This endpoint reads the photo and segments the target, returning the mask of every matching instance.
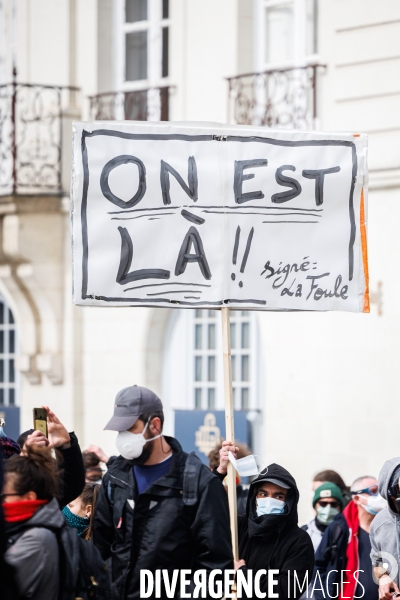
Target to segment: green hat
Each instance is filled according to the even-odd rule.
[[[334,498],[340,502],[342,510],[344,505],[344,499],[341,491],[339,487],[335,484],[331,482],[325,482],[316,489],[314,495],[312,504],[314,508],[316,503],[320,500],[324,500],[328,498]]]

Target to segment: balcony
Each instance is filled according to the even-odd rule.
[[[68,180],[70,176],[70,136],[66,128],[70,129],[71,120],[80,116],[80,112],[74,105],[79,88],[17,83],[15,79],[12,83],[0,85],[0,196],[19,195],[62,195],[63,188],[69,190]],[[69,151],[63,152],[63,146],[69,143]],[[63,154],[68,158],[63,162]],[[63,174],[65,178],[63,187]]]
[[[263,72],[246,74],[228,78],[229,90],[229,122],[234,124],[264,126],[271,128],[298,129],[314,129],[317,117],[317,83],[319,70],[325,68],[321,65],[311,65],[307,66],[283,69],[267,70]]]
[[[151,121],[169,121],[169,96],[171,88],[167,86],[163,86],[135,91],[109,92],[97,94],[89,97],[90,107],[90,120],[128,120]]]

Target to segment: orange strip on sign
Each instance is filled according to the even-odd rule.
[[[367,244],[366,227],[365,218],[364,195],[364,191],[363,188],[361,193],[360,212],[360,228],[361,236],[362,254],[364,271],[365,279],[365,287],[363,308],[363,312],[368,313],[370,312],[369,285],[368,257],[367,252]]]

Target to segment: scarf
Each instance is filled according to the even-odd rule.
[[[18,522],[30,519],[40,507],[48,503],[48,500],[28,500],[24,501],[11,502],[3,503],[2,506],[5,521],[9,523]]]
[[[358,532],[359,526],[358,511],[358,507],[352,500],[343,511],[343,515],[349,528],[349,539],[346,552],[346,570],[349,570],[346,579],[343,583],[340,599],[348,598],[353,599],[356,589],[357,582],[353,575],[355,571],[359,569],[358,542]]]
[[[68,506],[66,506],[62,509],[62,513],[70,526],[78,530],[78,536],[81,536],[84,531],[89,527],[90,521],[90,517],[81,517],[71,512]]]

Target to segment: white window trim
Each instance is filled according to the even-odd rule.
[[[15,360],[18,353],[18,335],[16,322],[10,306],[4,296],[0,295],[0,303],[4,305],[3,312],[4,318],[4,322],[0,325],[0,329],[3,333],[3,347],[4,351],[0,355],[0,359],[3,360],[3,377],[4,381],[0,383],[0,388],[5,391],[4,404],[0,404],[0,410],[4,407],[11,407],[19,405],[19,372],[16,368],[15,364]],[[9,342],[9,332],[14,330],[14,352],[10,353]],[[10,383],[9,379],[10,361],[14,361],[14,381]],[[9,394],[7,390],[9,390],[14,388],[14,404],[10,404],[9,399]],[[10,324],[9,317],[9,313],[12,313],[14,322]]]
[[[115,0],[114,5],[115,56],[115,78],[114,85],[116,91],[139,91],[144,89],[170,85],[170,81],[169,77],[162,77],[162,64],[161,60],[162,52],[162,28],[171,26],[171,19],[162,19],[162,0],[148,0],[148,19],[145,21],[141,21],[133,23],[125,23],[125,0]],[[125,81],[125,34],[136,31],[145,31],[148,30],[148,49],[147,72],[147,79],[135,81]]]
[[[318,64],[320,60],[319,54],[306,54],[306,43],[307,31],[306,0],[254,0],[254,35],[255,39],[254,52],[254,59],[255,69],[257,72],[306,66],[309,64]],[[266,40],[265,33],[265,9],[271,7],[282,6],[292,4],[294,11],[294,55],[293,59],[289,61],[273,62],[267,62],[264,60],[265,54],[265,44]]]
[[[224,402],[223,364],[222,349],[222,340],[221,333],[222,329],[220,311],[215,311],[215,317],[214,321],[216,328],[216,348],[211,352],[216,358],[216,382],[205,381],[195,382],[195,323],[209,324],[207,319],[196,321],[195,316],[195,311],[186,310],[179,314],[173,314],[168,328],[170,333],[179,317],[185,319],[185,338],[182,342],[185,348],[185,354],[187,358],[186,369],[182,369],[182,377],[185,381],[184,385],[185,393],[173,398],[171,409],[195,409],[195,387],[208,388],[213,386],[216,390],[216,400],[214,410],[224,410]],[[233,382],[234,388],[248,387],[250,391],[248,411],[260,410],[260,350],[259,334],[258,330],[257,315],[255,311],[249,311],[250,333],[250,340],[249,349],[238,350],[238,355],[248,354],[250,358],[249,382]],[[235,410],[241,410],[239,394],[236,396]],[[201,410],[208,410],[207,399],[203,398]],[[203,349],[197,352],[203,356],[209,356],[209,350]],[[166,340],[168,346],[169,333]]]

